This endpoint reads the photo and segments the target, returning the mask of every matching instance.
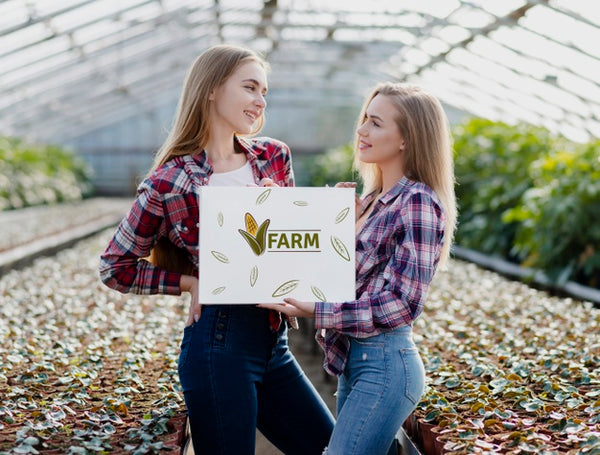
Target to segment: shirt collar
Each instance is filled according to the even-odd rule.
[[[405,176],[403,176],[389,191],[379,198],[379,202],[386,205],[392,201],[405,189],[412,184],[412,181]],[[361,214],[368,207],[376,196],[376,192],[372,192],[367,195],[362,199],[361,204]]]
[[[413,183],[412,181],[405,176],[403,176],[387,193],[382,196],[379,200],[385,205],[392,201],[402,192],[409,186]]]
[[[188,155],[184,155],[183,159],[185,160],[190,174],[193,178],[199,178],[202,184],[204,184],[207,178],[212,174],[214,170],[208,159],[204,149],[198,153]],[[244,152],[253,169],[256,169],[256,165],[257,157],[254,151],[248,142],[234,135],[234,143],[236,147],[243,152]]]

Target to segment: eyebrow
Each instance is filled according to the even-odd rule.
[[[261,85],[258,80],[257,80],[253,78],[247,78],[242,81],[243,83],[246,82],[250,82],[260,87]],[[268,90],[268,89],[265,85],[264,90],[265,94]]]
[[[384,120],[382,118],[377,115],[371,115],[367,113],[365,113],[365,117],[368,118],[379,120],[380,122],[384,122]]]

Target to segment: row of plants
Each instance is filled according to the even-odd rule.
[[[91,175],[91,170],[85,162],[70,151],[58,146],[48,145],[36,145],[28,144],[21,140],[12,138],[0,137],[0,211],[38,205],[80,200],[92,194]]]
[[[570,280],[592,287],[600,288],[600,140],[580,144],[552,134],[546,129],[523,124],[514,126],[482,119],[472,119],[453,128],[457,185],[456,189],[460,212],[456,240],[459,245],[497,256],[542,271],[559,286]]]
[[[428,379],[426,391],[412,416],[405,424],[405,429],[426,455],[480,453],[540,454],[600,454],[600,308],[568,298],[558,298],[467,263],[453,260],[447,269],[436,276],[423,314],[414,325],[415,339],[425,364]]]
[[[54,453],[65,454],[115,453],[130,454],[161,453],[179,454],[183,438],[185,411],[177,373],[179,346],[185,318],[184,304],[180,298],[123,295],[100,284],[97,271],[99,255],[113,232],[109,230],[55,256],[37,259],[34,264],[19,271],[12,271],[0,277],[0,433],[0,454]]]
[[[559,287],[569,280],[591,287],[600,288],[600,140],[580,144],[552,134],[546,129],[524,124],[511,126],[504,123],[475,118],[454,126],[452,132],[454,137],[456,186],[459,214],[456,243],[461,246],[542,271]],[[298,160],[299,183],[314,186],[332,185],[339,181],[357,180],[358,176],[352,169],[353,154],[351,144],[328,151],[322,155],[308,156]]]

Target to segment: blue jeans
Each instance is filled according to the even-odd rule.
[[[286,454],[321,455],[333,431],[334,419],[326,405],[301,369],[288,347],[287,329],[284,323],[276,334],[269,327],[268,312],[253,305],[204,305],[200,321],[184,329],[178,369],[188,413],[195,454],[224,455],[254,455],[256,428],[280,450]]]
[[[395,436],[405,420],[415,408],[424,390],[425,373],[422,361],[412,338],[412,326],[402,326],[392,331],[364,339],[351,338],[349,359],[343,374],[339,377],[337,395],[337,421],[327,451],[327,455],[381,455],[395,453]]]

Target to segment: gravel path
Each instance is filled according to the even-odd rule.
[[[99,220],[108,216],[123,216],[131,204],[132,200],[125,198],[93,198],[74,203],[62,204],[51,206],[30,207],[25,209],[0,212],[0,230],[3,234],[0,238],[0,252],[38,240],[42,238],[61,233],[69,229]]]

